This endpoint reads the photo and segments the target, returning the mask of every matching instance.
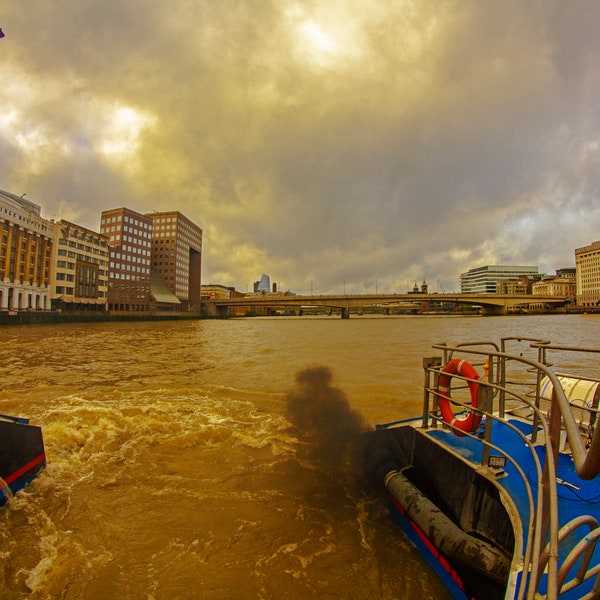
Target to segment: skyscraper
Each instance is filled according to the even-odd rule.
[[[270,292],[271,290],[270,281],[270,277],[263,273],[259,281],[256,282],[254,292]]]

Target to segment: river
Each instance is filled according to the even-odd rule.
[[[0,596],[4,599],[204,599],[449,598],[445,591],[399,530],[391,522],[380,499],[365,487],[344,451],[323,453],[322,437],[302,431],[302,419],[292,412],[290,398],[310,412],[311,400],[295,380],[299,373],[331,375],[334,395],[343,406],[344,398],[368,425],[418,414],[422,399],[421,356],[440,354],[429,347],[434,342],[494,339],[508,335],[546,337],[557,343],[599,346],[600,317],[580,315],[556,316],[459,317],[284,317],[172,322],[70,324],[2,328],[0,413],[20,415],[43,427],[48,463],[44,473],[0,511]]]

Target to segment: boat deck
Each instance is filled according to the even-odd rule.
[[[600,516],[600,478],[588,481],[580,479],[575,470],[572,458],[569,454],[560,453],[556,470],[557,478],[559,528],[581,514]],[[521,435],[509,426],[513,425],[521,434],[528,436],[532,431],[532,424],[516,419],[508,418],[506,423],[497,420],[494,424],[491,442],[514,460],[519,466],[527,480],[534,498],[538,491],[538,473],[533,454]],[[507,461],[506,465],[495,480],[508,494],[513,501],[521,518],[524,536],[527,537],[530,510],[525,481],[513,463]],[[476,469],[481,463],[483,446],[479,440],[466,437],[459,437],[447,429],[433,428],[423,432],[471,463]],[[569,552],[586,532],[579,529],[565,538],[558,549],[561,562]],[[561,598],[580,598],[583,591],[581,587],[561,596]],[[545,450],[544,446],[535,446],[535,451],[543,466]],[[600,546],[595,549],[593,563],[600,562]],[[493,456],[499,453],[492,451]]]

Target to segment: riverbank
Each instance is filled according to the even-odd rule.
[[[66,312],[52,311],[1,311],[0,316],[0,326],[52,324],[87,322],[132,322],[212,319],[216,317],[204,314],[169,312],[142,312],[138,313],[122,312],[90,311],[70,311]],[[530,311],[496,316],[555,315],[600,314],[600,310],[578,307],[569,307],[571,308],[540,311]],[[426,312],[414,313],[426,316],[479,316],[479,311],[462,311],[458,313]],[[235,315],[220,318],[220,320],[231,318],[244,318],[262,316],[294,316],[288,313],[280,314],[275,313],[267,315],[257,314]],[[354,317],[375,314],[367,311],[359,313],[351,313]]]
[[[86,311],[76,312],[40,311],[11,311],[0,313],[0,326],[55,324],[80,322],[145,321],[192,320],[203,318],[198,314],[166,312],[148,313],[115,313]]]

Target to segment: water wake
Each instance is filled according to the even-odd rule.
[[[10,488],[6,482],[1,476],[0,478],[0,494],[2,494],[5,498],[8,503],[13,496],[13,494]]]

